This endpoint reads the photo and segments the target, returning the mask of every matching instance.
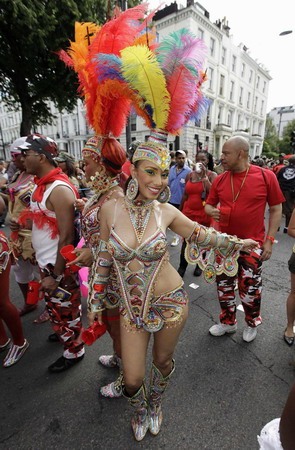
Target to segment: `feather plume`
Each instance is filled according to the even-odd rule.
[[[170,110],[166,130],[172,134],[178,134],[180,130],[185,124],[195,105],[197,100],[201,77],[200,73],[205,57],[205,44],[186,29],[182,29],[172,33],[163,40],[158,49],[157,58],[165,75],[167,84],[167,89],[171,97]]]
[[[119,55],[122,49],[132,44],[141,24],[139,19],[143,19],[147,8],[147,4],[141,4],[122,12],[117,18],[112,19],[103,26],[91,44],[89,49],[90,53],[90,60],[99,53],[103,53]]]
[[[121,51],[122,67],[122,72],[124,77],[135,93],[140,93],[140,101],[138,105],[139,110],[143,110],[151,118],[153,127],[161,128],[165,128],[168,116],[170,96],[166,88],[166,84],[164,75],[160,67],[154,54],[145,46],[133,46],[125,48]]]
[[[168,75],[173,73],[178,64],[185,64],[192,73],[197,73],[203,66],[207,48],[203,41],[195,36],[187,29],[183,28],[167,36],[159,45],[157,58],[162,68]]]
[[[171,76],[168,81],[167,86],[168,91],[171,97],[170,108],[166,130],[172,134],[178,134],[180,130],[185,124],[187,121],[187,116],[190,111],[192,106],[196,100],[197,93],[196,88],[196,81],[188,69],[184,65],[180,65]]]

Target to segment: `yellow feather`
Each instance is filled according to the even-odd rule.
[[[153,109],[152,117],[156,128],[164,129],[167,122],[169,110],[170,96],[167,90],[165,78],[155,56],[148,48],[149,47],[139,45],[125,48],[121,51],[122,69],[123,75],[131,87],[142,99],[142,105],[138,105],[143,109],[149,104]]]
[[[91,42],[101,27],[93,23],[89,22],[79,23],[81,22],[75,22],[75,41],[70,41],[70,46],[67,52],[72,59],[74,64],[74,68],[76,72],[84,71],[85,66],[87,61],[88,53],[88,47]]]

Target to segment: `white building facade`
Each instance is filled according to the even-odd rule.
[[[189,150],[189,155],[193,157],[199,143],[217,158],[219,158],[223,144],[230,137],[238,134],[243,136],[249,140],[251,157],[261,155],[265,125],[268,89],[271,78],[268,72],[250,56],[247,48],[242,44],[235,46],[232,38],[229,34],[229,28],[225,19],[214,24],[209,19],[209,13],[197,2],[179,10],[175,3],[159,12],[160,18],[155,20],[157,34],[160,41],[171,32],[176,31],[182,28],[187,28],[204,41],[208,48],[205,66],[208,78],[202,87],[204,94],[211,102],[207,115],[201,119],[200,123],[189,122],[184,129],[179,138],[170,137],[169,146],[171,150],[180,148]],[[132,139],[144,140],[148,133],[141,119],[133,117],[131,121]]]
[[[251,157],[261,154],[263,141],[266,115],[266,107],[270,75],[258,62],[253,60],[244,44],[235,47],[226,19],[213,23],[209,20],[210,14],[198,3],[194,4],[188,0],[188,7],[179,9],[176,2],[156,13],[155,22],[159,42],[171,32],[184,28],[188,29],[204,41],[208,48],[205,66],[207,73],[208,79],[203,85],[203,91],[205,96],[210,99],[211,103],[206,116],[201,119],[200,123],[189,122],[179,137],[169,136],[169,146],[170,150],[187,149],[190,157],[194,157],[198,147],[205,148],[219,159],[223,144],[230,137],[237,134],[244,136],[249,140]],[[50,125],[34,127],[34,131],[42,133],[56,140],[61,150],[66,150],[76,158],[80,159],[83,145],[93,133],[88,127],[85,118],[85,107],[80,99],[73,113],[59,113],[51,102],[49,107],[55,118]],[[19,111],[9,112],[3,103],[0,103],[0,157],[9,159],[9,144],[19,136],[21,115]],[[150,132],[139,117],[133,116],[130,118],[131,132],[131,140],[146,140]],[[120,138],[121,144],[126,145],[125,133]]]
[[[289,122],[295,120],[295,104],[290,106],[276,107],[271,110],[268,114],[269,117],[271,117],[276,128],[279,139],[283,139],[283,132],[284,128],[288,125]]]

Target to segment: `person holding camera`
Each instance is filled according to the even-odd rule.
[[[197,151],[195,170],[187,174],[185,181],[185,188],[179,209],[190,219],[208,227],[211,221],[210,217],[205,212],[204,208],[207,196],[208,196],[212,182],[217,175],[213,170],[213,161],[210,165],[210,160],[208,152],[203,150]],[[185,273],[188,263],[185,258],[186,241],[183,240],[180,257],[180,263],[178,272],[182,278]],[[197,264],[193,274],[196,276],[200,276],[202,272]]]

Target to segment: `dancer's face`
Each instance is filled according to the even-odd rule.
[[[136,199],[147,200],[155,200],[163,190],[168,186],[168,181],[169,169],[163,171],[155,164],[146,159],[145,161],[139,161],[136,167],[132,164],[130,169],[132,177],[137,179],[139,187],[139,193]]]
[[[85,165],[84,168],[86,181],[88,182],[90,181],[90,177],[95,175],[96,172],[100,172],[101,168],[101,164],[90,157],[84,157],[83,162],[84,160]]]

